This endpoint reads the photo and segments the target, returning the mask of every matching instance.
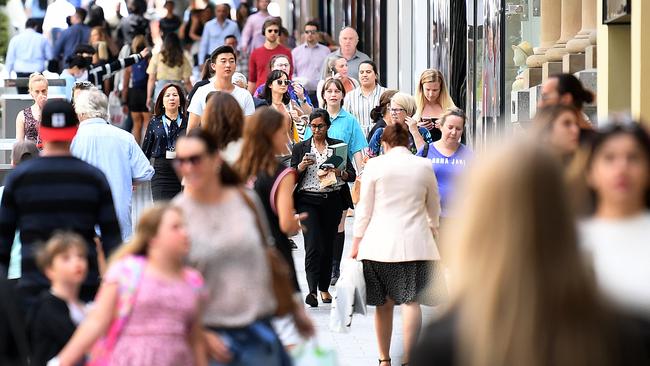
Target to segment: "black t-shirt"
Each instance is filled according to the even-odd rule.
[[[181,20],[178,16],[174,15],[170,18],[165,17],[159,20],[159,26],[162,33],[162,38],[164,39],[166,35],[172,33],[177,32],[181,25]]]

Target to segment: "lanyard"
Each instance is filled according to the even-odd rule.
[[[167,139],[166,143],[167,147],[167,151],[174,151],[175,149],[175,140],[172,144],[172,136],[170,136],[169,131],[169,127],[165,121],[166,119],[171,125],[172,121],[172,120],[165,115],[163,115],[162,122],[163,122],[163,126]],[[177,127],[177,132],[180,127],[179,121],[181,116],[179,114],[176,119]]]

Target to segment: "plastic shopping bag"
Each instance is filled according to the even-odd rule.
[[[338,364],[335,352],[334,350],[325,348],[318,345],[316,341],[312,339],[303,344],[300,345],[292,351],[292,356],[295,366],[337,366]]]
[[[341,274],[336,285],[336,292],[332,304],[329,326],[330,330],[336,332],[349,332],[354,313],[366,315],[366,295],[365,280],[363,274],[363,267],[362,263],[353,259],[344,259],[341,266],[342,267]]]

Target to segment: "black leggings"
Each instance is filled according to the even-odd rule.
[[[319,290],[325,292],[329,290],[332,269],[333,243],[341,216],[341,199],[338,192],[330,192],[324,197],[302,193],[298,193],[296,204],[298,212],[307,212],[309,217],[304,221],[305,227],[303,234],[305,241],[305,270],[310,293],[315,293]]]

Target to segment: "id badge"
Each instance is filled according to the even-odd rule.
[[[166,153],[166,159],[175,159],[176,157],[176,153],[175,151],[171,151],[167,150]]]

